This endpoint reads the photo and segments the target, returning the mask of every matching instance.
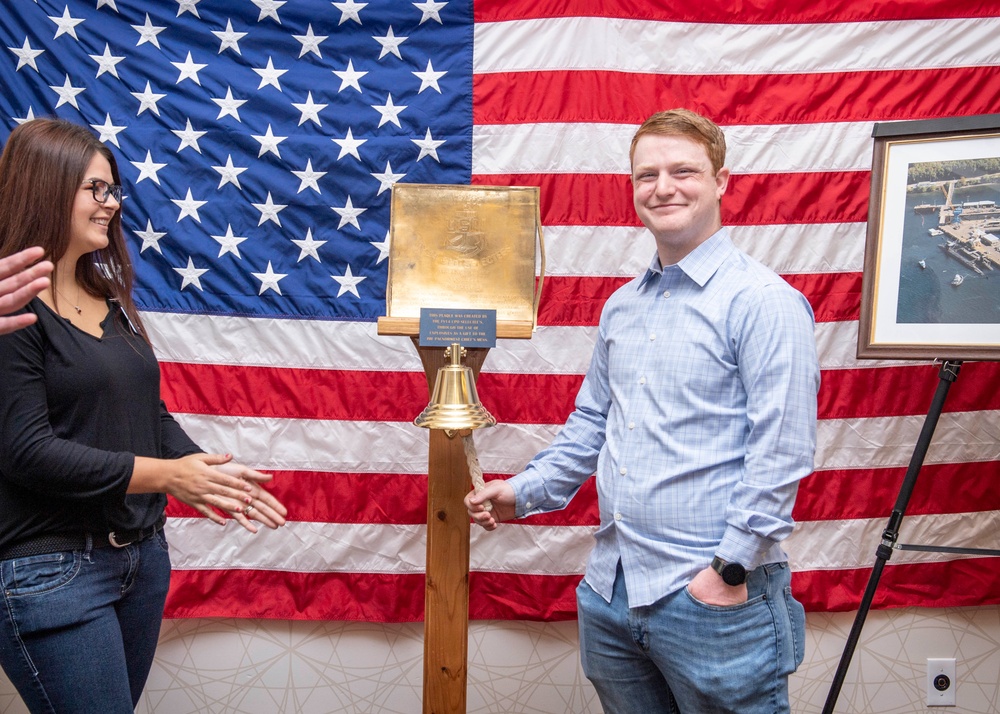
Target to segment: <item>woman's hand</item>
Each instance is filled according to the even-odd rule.
[[[273,475],[260,472],[235,462],[229,462],[215,466],[216,470],[243,480],[249,486],[241,509],[232,513],[234,519],[250,532],[256,532],[257,528],[250,520],[255,520],[268,527],[274,529],[284,525],[287,509],[278,499],[259,485],[273,480]]]
[[[166,460],[136,457],[132,480],[128,489],[130,493],[163,492],[190,506],[214,522],[224,526],[227,519],[219,511],[230,514],[240,525],[255,534],[258,530],[252,519],[272,529],[284,524],[287,510],[276,498],[258,484],[272,480],[271,476],[232,462],[232,455],[198,453],[177,459]]]

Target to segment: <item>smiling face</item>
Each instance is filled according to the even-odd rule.
[[[720,200],[728,185],[729,171],[723,167],[715,173],[704,145],[683,135],[644,134],[635,143],[632,176],[634,206],[639,218],[655,237],[660,262],[663,266],[675,264],[721,228]]]
[[[75,196],[71,216],[69,245],[67,253],[74,262],[79,256],[108,247],[108,223],[121,206],[111,194],[105,203],[99,203],[95,198],[91,188],[93,180],[102,181],[110,185],[114,183],[111,166],[107,159],[99,153],[95,153],[84,174],[84,178]]]

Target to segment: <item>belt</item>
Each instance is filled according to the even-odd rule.
[[[26,557],[63,551],[87,549],[88,545],[92,548],[112,547],[119,548],[148,539],[161,530],[165,523],[165,515],[161,515],[154,525],[141,529],[117,530],[106,533],[52,534],[39,535],[12,545],[0,550],[0,560]]]

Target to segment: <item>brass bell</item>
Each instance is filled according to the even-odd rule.
[[[466,352],[459,343],[454,343],[444,351],[446,359],[450,359],[450,364],[438,370],[432,395],[429,404],[413,422],[417,427],[455,431],[495,426],[497,420],[480,404],[471,368],[462,365],[462,358]]]

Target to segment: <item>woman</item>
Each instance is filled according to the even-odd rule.
[[[284,524],[285,506],[258,485],[271,477],[232,462],[229,455],[203,454],[171,417],[159,397],[159,369],[131,295],[133,272],[121,228],[121,185],[115,158],[88,130],[62,120],[36,119],[14,128],[0,158],[0,259],[39,244],[54,264],[50,285],[24,308],[36,318],[34,324],[0,337],[0,577],[4,610],[0,614],[0,663],[32,712],[133,712],[153,661],[171,569],[162,530],[166,493],[191,506],[215,523],[226,524],[225,512],[253,533],[257,523],[274,529]]]

